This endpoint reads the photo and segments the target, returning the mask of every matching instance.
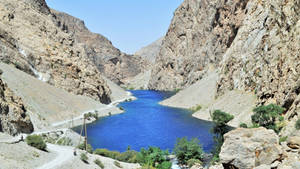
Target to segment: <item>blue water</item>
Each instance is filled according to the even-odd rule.
[[[168,107],[160,105],[157,103],[172,95],[168,92],[144,90],[136,90],[131,92],[138,99],[131,102],[124,102],[118,105],[125,109],[125,113],[102,118],[94,123],[88,124],[87,128],[88,132],[88,141],[92,146],[94,148],[105,148],[111,150],[116,150],[121,152],[125,151],[129,145],[131,149],[139,151],[142,147],[146,148],[149,146],[156,146],[164,149],[173,150],[177,138],[185,137],[192,138],[197,137],[203,146],[204,151],[209,152],[213,146],[213,136],[210,132],[212,125],[210,122],[200,120],[192,117],[192,112],[188,110]],[[79,127],[74,129],[79,133]]]

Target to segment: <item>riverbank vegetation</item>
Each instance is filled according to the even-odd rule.
[[[224,142],[224,134],[225,134],[231,130],[231,127],[227,126],[227,123],[233,119],[234,117],[234,116],[228,113],[224,112],[220,110],[215,110],[211,115],[212,121],[213,119],[214,126],[212,129],[212,133],[216,134],[214,136],[215,146],[212,152],[213,153],[213,157],[211,161],[212,164],[215,163],[219,161],[219,154],[221,150],[221,148]]]

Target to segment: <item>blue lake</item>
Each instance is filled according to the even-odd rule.
[[[116,150],[121,152],[125,151],[129,145],[131,149],[139,151],[142,147],[146,148],[149,146],[156,146],[162,149],[169,149],[171,152],[174,147],[177,138],[185,137],[192,138],[198,138],[203,146],[204,151],[209,152],[212,148],[214,144],[213,141],[213,135],[209,132],[213,125],[209,122],[194,118],[191,111],[184,109],[173,108],[160,105],[157,103],[173,95],[169,92],[145,90],[135,90],[130,92],[138,99],[133,101],[120,103],[119,106],[124,107],[125,113],[102,118],[95,122],[87,125],[88,135],[88,141],[92,146],[94,148],[105,148],[111,150]],[[80,127],[76,127],[75,131],[80,132]]]

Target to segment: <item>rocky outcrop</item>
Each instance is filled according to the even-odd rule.
[[[19,133],[29,133],[33,132],[33,126],[31,122],[30,117],[27,115],[26,110],[23,103],[21,99],[13,94],[13,93],[2,80],[0,77],[0,132],[4,132],[13,135],[15,135]]]
[[[266,164],[267,165],[271,165],[275,161],[280,159],[283,153],[282,149],[279,145],[279,138],[273,130],[268,130],[264,128],[248,129],[240,129],[242,128],[231,131],[223,136],[225,140],[220,153],[220,158],[221,162],[225,168],[228,167],[244,169],[251,169],[258,166]]]
[[[152,77],[150,83],[150,89],[167,90],[172,90],[178,88],[182,88],[194,83],[198,80],[201,79],[206,70],[212,67],[218,66],[225,52],[231,45],[240,27],[247,12],[246,7],[248,0],[194,0],[185,0],[179,8],[175,11],[173,20],[163,41],[161,49],[154,68],[152,72]]]
[[[145,59],[152,64],[154,64],[157,57],[160,51],[163,39],[165,38],[163,37],[161,38],[160,38],[154,42],[147,46],[142,48],[133,55],[138,56],[139,56],[143,58],[144,59]]]
[[[299,64],[300,36],[300,14],[297,12],[300,8],[299,2],[294,0],[286,2],[280,1],[265,1],[255,0],[249,2],[246,9],[248,13],[243,22],[243,26],[239,30],[237,35],[230,49],[225,53],[220,74],[221,77],[218,83],[218,95],[221,95],[225,90],[239,89],[239,90],[255,92],[259,100],[258,104],[274,103],[283,106],[287,111],[285,119],[294,121],[298,114],[300,101],[299,92],[299,76],[300,68]]]
[[[77,95],[82,95],[90,97],[103,103],[110,103],[110,91],[108,87],[94,64],[89,58],[83,45],[76,43],[74,36],[63,29],[59,26],[59,22],[51,13],[44,0],[24,0],[20,1],[14,0],[3,0],[0,5],[0,43],[0,50],[1,48],[0,59],[5,62],[14,64],[17,68],[35,76],[41,80],[46,82],[56,87],[61,88]]]
[[[100,72],[111,80],[120,85],[125,83],[125,81],[135,76],[141,72],[149,63],[140,57],[138,56],[134,56],[123,53],[118,49],[114,47],[110,41],[102,35],[90,32],[86,27],[83,21],[79,19],[62,12],[51,10],[54,15],[58,21],[58,25],[66,32],[73,34],[75,38],[75,43],[80,43],[83,47],[88,57],[97,67]]]

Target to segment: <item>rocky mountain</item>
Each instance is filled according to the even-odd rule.
[[[24,105],[21,99],[22,98],[17,97],[7,86],[7,84],[3,82],[1,78],[0,79],[0,132],[4,132],[13,135],[15,135],[21,132],[22,133],[29,133],[33,132],[33,126],[31,122],[30,118],[27,113]],[[1,73],[2,75],[2,70]]]
[[[24,0],[20,1],[14,0],[3,0],[0,5],[0,50],[1,48],[0,60],[6,63],[13,64],[16,68],[35,76],[41,80],[46,82],[56,87],[61,88],[77,95],[82,95],[90,97],[103,103],[110,103],[110,91],[106,83],[101,77],[101,75],[94,63],[90,60],[86,51],[83,45],[76,42],[76,38],[71,34],[67,32],[60,26],[60,22],[50,10],[47,6],[44,0]]]
[[[212,67],[218,67],[220,62],[222,59],[224,54],[231,45],[237,34],[242,24],[247,12],[246,7],[248,0],[223,0],[219,1],[215,0],[185,0],[175,12],[171,24],[165,37],[162,43],[162,46],[154,67],[149,87],[152,89],[163,90],[172,90],[189,86],[202,78],[207,70]]]
[[[228,93],[248,93],[257,97],[256,105],[274,103],[286,108],[285,118],[288,125],[284,130],[285,134],[293,132],[293,126],[298,117],[300,98],[299,93],[299,74],[300,70],[299,61],[299,42],[300,28],[299,13],[300,5],[298,1],[265,1],[255,0],[251,1],[229,0],[216,1],[196,0],[185,0],[182,4],[176,11],[173,19],[166,36],[163,41],[161,49],[151,76],[150,85],[150,89],[167,90],[173,90],[179,88],[185,88],[210,76],[211,70],[217,70],[217,77],[216,90],[210,90],[215,93],[215,98],[223,98],[222,101],[215,101],[206,106],[208,111],[218,105],[229,103]],[[180,99],[176,102],[181,102]]]
[[[299,17],[300,3],[297,1],[290,1],[286,2],[280,1],[249,1],[246,9],[248,13],[243,22],[233,43],[224,56],[220,73],[221,77],[218,83],[218,94],[220,95],[229,89],[237,89],[245,91],[252,91],[256,93],[258,100],[258,104],[274,103],[283,106],[287,111],[286,116],[286,120],[292,120],[293,124],[297,118],[298,120],[299,104],[300,100],[299,91],[300,84],[299,79],[300,65],[299,67],[300,33],[300,22]]]
[[[70,34],[74,35],[76,43],[80,43],[84,49],[89,59],[94,63],[95,63],[99,71],[105,76],[119,85],[124,84],[126,80],[132,78],[141,72],[149,63],[140,56],[134,56],[123,53],[118,49],[113,46],[111,41],[110,41],[102,35],[90,32],[86,27],[83,21],[79,19],[62,12],[51,10],[51,11],[55,16],[58,21],[58,25],[61,29]]]
[[[157,57],[160,51],[163,39],[165,38],[163,37],[160,38],[154,42],[149,45],[146,46],[137,51],[134,55],[136,56],[140,56],[145,59],[149,62],[153,64],[154,64]]]

